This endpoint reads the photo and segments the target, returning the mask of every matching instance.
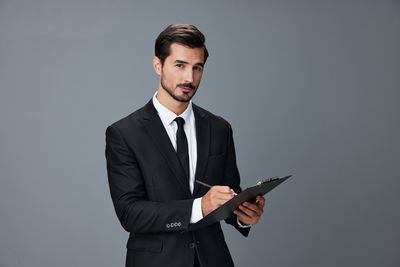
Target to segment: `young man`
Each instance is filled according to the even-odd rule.
[[[174,24],[167,27],[157,38],[153,63],[155,71],[159,77],[158,90],[145,106],[108,127],[106,133],[106,150],[107,168],[111,195],[117,215],[124,229],[130,233],[127,248],[126,266],[183,266],[221,267],[234,266],[219,223],[193,231],[186,231],[189,225],[198,221],[241,191],[231,127],[225,120],[193,104],[191,99],[197,91],[208,55],[203,34],[195,27],[191,25]],[[237,209],[234,216],[225,220],[244,235],[248,235],[250,225],[257,223],[263,212],[264,198],[259,196],[254,204],[245,202]],[[214,185],[211,189],[195,182],[197,180]]]

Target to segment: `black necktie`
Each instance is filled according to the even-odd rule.
[[[178,126],[178,129],[176,134],[177,148],[177,154],[184,171],[186,175],[187,179],[189,179],[189,161],[188,144],[186,135],[184,131],[184,125],[185,121],[182,117],[177,117],[175,120]]]

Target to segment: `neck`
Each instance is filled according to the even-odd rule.
[[[159,88],[156,95],[157,100],[164,106],[177,115],[181,114],[185,111],[189,104],[189,102],[181,102],[176,100],[166,92],[165,91],[164,89],[159,87]]]

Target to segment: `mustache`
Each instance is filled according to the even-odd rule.
[[[177,87],[187,87],[193,90],[195,89],[195,86],[193,84],[189,83],[184,83],[182,84],[178,84]]]

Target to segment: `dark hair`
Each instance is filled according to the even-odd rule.
[[[161,32],[156,40],[155,45],[155,54],[160,60],[163,65],[165,60],[170,54],[170,47],[172,43],[178,43],[187,46],[191,48],[197,48],[204,47],[204,64],[208,57],[208,52],[205,45],[205,37],[195,26],[187,24],[170,24],[165,30]]]

